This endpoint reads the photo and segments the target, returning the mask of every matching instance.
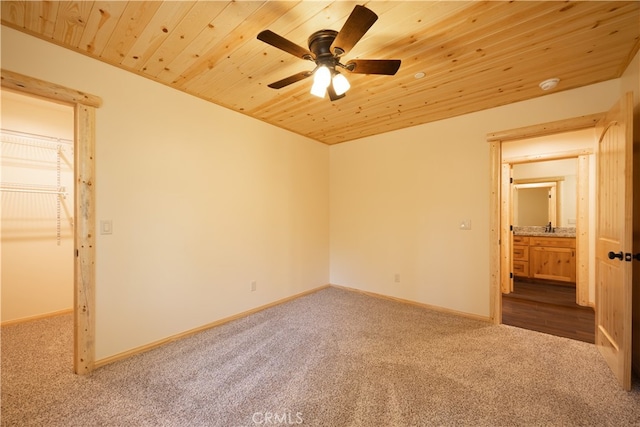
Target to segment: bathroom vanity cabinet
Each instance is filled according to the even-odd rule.
[[[513,245],[513,267],[515,276],[552,280],[575,283],[576,279],[576,237],[559,237],[551,236],[514,236]]]
[[[513,236],[513,252],[512,256],[513,264],[513,272],[515,276],[524,277],[529,277],[529,241],[530,237],[526,236]]]

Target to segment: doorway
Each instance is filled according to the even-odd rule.
[[[594,131],[596,153],[605,153],[595,158],[598,200],[595,206],[597,223],[593,239],[586,239],[595,244],[595,257],[583,253],[581,259],[595,259],[594,266],[588,270],[595,272],[594,280],[588,284],[594,287],[598,305],[596,312],[596,346],[623,388],[627,391],[631,389],[632,329],[632,311],[638,311],[632,304],[632,263],[635,257],[632,246],[634,242],[632,207],[633,195],[633,132],[633,94],[629,91],[605,113],[523,128],[488,134],[487,139],[490,144],[490,177],[491,181],[490,210],[490,278],[492,297],[490,304],[490,312],[493,322],[502,323],[501,291],[510,270],[512,241],[507,224],[502,215],[509,205],[509,180],[505,180],[502,165],[504,142],[528,137],[543,136],[582,129]],[[579,237],[585,228],[578,226]],[[577,251],[583,252],[583,244]]]
[[[74,198],[73,107],[9,91],[2,91],[2,127],[0,134],[2,145],[2,266],[2,326],[73,312],[73,261],[74,231],[73,204]]]
[[[78,374],[88,374],[94,369],[95,351],[95,192],[95,110],[103,103],[99,97],[45,81],[2,69],[0,83],[3,89],[31,95],[72,106],[74,113],[74,170],[75,194],[73,206],[74,230],[74,278],[73,295],[74,351],[73,360],[74,372]]]
[[[490,144],[491,175],[490,212],[491,223],[490,274],[491,291],[490,316],[494,323],[502,324],[502,291],[511,292],[512,282],[512,264],[513,234],[511,228],[511,164],[574,158],[578,159],[578,176],[588,176],[588,179],[578,179],[577,186],[579,195],[577,200],[576,227],[579,231],[576,236],[577,278],[577,298],[586,306],[593,300],[594,289],[593,276],[593,266],[589,264],[590,254],[594,249],[591,243],[592,227],[591,222],[594,200],[589,189],[594,175],[593,148],[585,147],[581,141],[585,135],[593,135],[593,131],[602,114],[594,114],[573,119],[488,134],[487,139]],[[584,133],[576,140],[570,139],[560,147],[553,139],[544,138],[552,135],[567,134],[572,132]],[[536,144],[535,151],[527,144],[532,142]]]
[[[537,161],[515,161],[511,163],[503,158],[504,165],[509,163],[511,180],[511,208],[509,214],[512,234],[511,271],[511,283],[502,292],[502,323],[559,336],[594,343],[595,312],[586,300],[581,307],[578,303],[576,237],[579,233],[577,226],[579,200],[578,179],[588,180],[588,174],[578,175],[578,157],[564,159]],[[550,136],[556,149],[562,149],[564,136]],[[582,220],[582,227],[590,226]],[[587,280],[582,280],[582,285],[588,285]],[[505,149],[502,157],[510,151]]]

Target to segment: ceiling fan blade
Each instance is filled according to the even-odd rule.
[[[346,96],[346,93],[340,94],[342,95],[337,95],[333,86],[333,83],[331,83],[327,88],[327,92],[331,101],[334,101],[342,98]]]
[[[304,71],[275,82],[268,85],[268,87],[275,89],[279,89],[306,78],[312,75],[312,71]]]
[[[363,36],[378,18],[378,16],[372,11],[364,6],[356,5],[352,12],[334,40],[330,48],[330,52],[339,56],[350,51],[353,47]],[[334,49],[339,48],[341,52],[336,53]]]
[[[348,62],[344,67],[352,73],[363,74],[370,74],[393,75],[397,72],[401,64],[401,60],[377,60],[355,59]]]
[[[262,41],[284,51],[302,59],[306,59],[310,60],[314,59],[313,53],[306,49],[273,32],[269,30],[264,30],[258,34],[257,38]]]

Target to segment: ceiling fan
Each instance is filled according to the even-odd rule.
[[[311,90],[312,94],[323,98],[327,92],[332,101],[342,98],[350,87],[348,80],[337,69],[343,69],[351,73],[366,74],[395,75],[401,64],[401,60],[371,59],[353,59],[344,64],[340,62],[341,56],[349,52],[375,22],[379,18],[374,12],[364,6],[356,5],[340,31],[325,29],[313,33],[308,39],[308,50],[269,30],[265,30],[259,33],[257,38],[264,42],[302,59],[316,62],[316,68],[312,71],[304,71],[267,85],[271,88],[279,89],[314,75],[314,82]]]

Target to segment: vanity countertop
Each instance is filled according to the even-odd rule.
[[[523,236],[546,237],[561,237],[576,238],[576,227],[556,227],[553,232],[546,232],[544,226],[514,226],[513,231],[514,235]]]

